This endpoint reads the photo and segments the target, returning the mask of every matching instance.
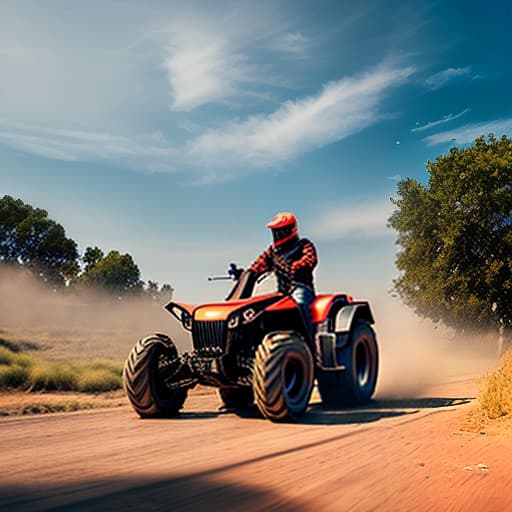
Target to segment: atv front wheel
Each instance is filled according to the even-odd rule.
[[[283,421],[296,419],[304,413],[308,405],[312,389],[314,370],[313,360],[310,350],[306,344],[295,332],[276,332],[266,335],[256,352],[253,379],[253,387],[257,407],[264,416],[272,421]]]
[[[345,353],[346,369],[342,370],[319,370],[317,376],[319,392],[323,403],[328,406],[345,405],[359,405],[369,402],[375,390],[378,373],[378,350],[375,333],[367,321],[358,320],[353,328],[350,341]]]
[[[227,387],[225,388],[220,388],[218,391],[221,399],[225,407],[230,408],[238,409],[242,409],[248,406],[253,403],[254,399],[253,391],[251,387]]]
[[[167,336],[156,334],[142,339],[134,346],[126,361],[123,372],[123,386],[130,402],[134,409],[141,417],[170,416],[176,415],[182,407],[187,395],[187,388],[169,389],[168,382],[180,367],[180,359],[175,345]]]

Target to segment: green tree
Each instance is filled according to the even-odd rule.
[[[174,288],[169,284],[163,284],[160,289],[159,296],[160,302],[165,303],[170,302],[173,298],[174,292]]]
[[[112,250],[105,256],[98,260],[94,260],[94,264],[87,265],[77,281],[83,284],[98,286],[114,292],[123,294],[139,292],[143,290],[143,283],[140,278],[140,271],[130,254],[121,255],[117,250]]]
[[[170,284],[164,284],[161,286],[159,286],[158,282],[148,280],[148,282],[145,289],[146,295],[150,297],[154,301],[163,304],[171,301],[173,297],[174,290]]]
[[[153,300],[157,301],[158,299],[159,291],[159,287],[158,283],[154,281],[148,280],[148,282],[145,290],[148,296]]]
[[[85,272],[93,268],[104,256],[104,254],[102,250],[96,246],[94,247],[87,247],[82,258],[82,259],[85,264]]]
[[[0,262],[22,265],[31,269],[47,281],[57,284],[73,278],[79,272],[77,247],[74,241],[66,236],[64,228],[49,217],[46,211],[38,208],[34,208],[20,200],[16,200],[6,194],[0,201]]]
[[[463,148],[453,148],[447,153],[426,164],[429,175],[427,187],[411,178],[398,183],[398,198],[391,200],[397,208],[389,219],[389,223],[398,233],[397,243],[400,248],[395,262],[401,275],[394,281],[394,288],[403,301],[421,315],[459,329],[473,328],[482,329],[494,328],[512,330],[512,141],[505,136],[498,140],[491,133],[487,139],[482,136],[476,139],[473,145]]]

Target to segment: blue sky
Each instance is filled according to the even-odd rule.
[[[315,241],[320,261],[316,276],[319,291],[347,291],[362,299],[387,293],[395,276],[395,234],[385,226],[398,178],[426,179],[425,163],[455,145],[465,145],[481,133],[512,134],[512,103],[509,89],[512,77],[511,2],[438,1],[298,2],[180,2],[0,0],[0,195],[8,194],[47,210],[83,249],[90,244],[132,254],[145,278],[173,284],[178,300],[196,302],[225,296],[226,283],[207,283],[206,276],[222,272],[231,260],[247,266],[272,239],[264,225],[277,211],[290,210],[299,218],[301,234]]]

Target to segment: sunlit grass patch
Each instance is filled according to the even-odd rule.
[[[30,373],[30,368],[34,361],[30,357],[16,353],[4,347],[0,347],[0,389],[17,388],[24,386],[28,381]]]
[[[9,349],[5,347],[0,347],[0,365],[8,365],[10,366],[15,365],[23,367],[29,367],[33,363],[33,359],[26,355],[20,354]]]
[[[10,365],[4,364],[0,364],[0,390],[11,389],[15,389],[20,388],[25,386],[28,381],[29,377],[29,369],[25,367],[15,364]]]
[[[120,388],[122,384],[121,379],[121,365],[117,365],[109,362],[95,362],[93,363],[83,365],[82,370],[79,374],[77,382],[77,390],[85,392],[98,392],[115,390]]]
[[[479,395],[479,399],[482,410],[489,418],[494,419],[506,416],[512,418],[512,349],[509,349],[502,359],[500,365],[483,379]]]
[[[19,389],[31,391],[69,391],[100,392],[120,389],[122,385],[121,373],[122,369],[122,364],[109,361],[75,362],[77,363],[40,360],[30,356],[14,352],[4,347],[0,347],[0,390]]]
[[[67,363],[43,362],[39,361],[32,366],[29,377],[28,386],[30,390],[37,391],[69,391],[76,390],[78,385],[78,378],[76,369],[71,364]]]

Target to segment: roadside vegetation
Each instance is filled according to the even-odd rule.
[[[396,265],[400,273],[394,284],[394,289],[401,299],[419,315],[454,328],[459,332],[482,331],[495,331],[497,340],[500,333],[506,341],[512,339],[512,217],[512,140],[503,135],[499,140],[491,133],[487,138],[483,136],[477,138],[472,145],[451,148],[449,152],[427,163],[428,180],[425,184],[411,178],[400,181],[397,186],[397,199],[391,199],[396,208],[388,223],[397,233],[398,250]]]
[[[15,352],[6,347],[0,347],[0,391],[15,390],[34,391],[73,391],[91,393],[105,392],[120,389],[122,385],[121,374],[123,365],[111,361],[67,362],[46,361],[20,352]]]
[[[479,399],[482,411],[488,419],[496,419],[505,417],[512,421],[512,349],[509,349],[502,358],[500,365],[483,379],[479,395]]]
[[[455,145],[446,153],[425,164],[429,180],[422,182],[409,178],[398,182],[396,198],[392,199],[395,209],[388,223],[397,233],[398,251],[396,261],[399,276],[394,282],[394,290],[406,305],[412,308],[418,315],[455,329],[458,333],[490,332],[497,341],[496,351],[501,353],[504,347],[512,343],[512,181],[512,140],[505,135],[500,138],[491,135],[477,137],[473,144],[462,146]],[[501,419],[512,425],[512,349],[503,356],[499,367],[482,379],[479,397],[481,407],[470,419],[470,430],[483,428],[491,420]]]

